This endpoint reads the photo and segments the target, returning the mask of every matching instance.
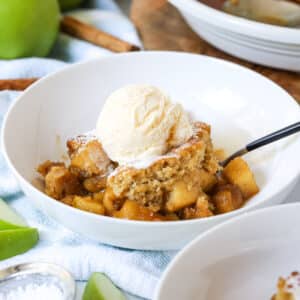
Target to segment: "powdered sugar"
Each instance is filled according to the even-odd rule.
[[[79,141],[77,142],[81,144],[84,145],[93,140],[97,140],[97,137],[95,135],[95,130],[90,130],[92,131],[89,131],[83,134],[81,134],[74,138],[74,140]]]
[[[44,283],[40,285],[35,283],[31,283],[24,286],[19,286],[9,290],[10,291],[2,292],[0,290],[0,300],[39,300],[43,299],[60,300],[64,300],[65,298],[62,291],[57,285],[53,284],[48,284]]]
[[[174,154],[169,154],[158,156],[153,157],[141,160],[131,162],[126,164],[126,166],[135,168],[136,169],[143,169],[147,168],[153,164],[157,161],[165,158],[176,157],[176,156],[175,152]]]
[[[123,165],[121,165],[110,172],[108,177],[112,177],[116,175],[120,171],[124,169],[125,168],[144,169],[148,168],[149,167],[156,162],[162,159],[173,157],[178,157],[175,152],[171,154],[169,154],[158,156],[153,157],[141,160],[140,160],[129,162]]]
[[[70,274],[63,269],[55,265],[40,263],[30,263],[12,267],[4,270],[7,277],[1,278],[0,283],[0,300],[69,300],[73,299],[75,290],[75,284],[73,279]]]

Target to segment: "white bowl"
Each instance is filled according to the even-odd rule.
[[[237,300],[270,299],[276,291],[277,281],[280,276],[287,276],[293,271],[300,270],[299,252],[300,248],[300,204],[296,203],[268,208],[246,214],[215,227],[199,237],[180,252],[166,270],[158,287],[154,300],[166,300],[170,299],[193,300]]]
[[[256,63],[277,68],[295,71],[300,71],[300,32],[299,28],[289,28],[266,24],[245,19],[214,9],[196,0],[169,0],[172,4],[178,8],[189,24],[194,30],[197,33],[206,40],[218,48],[228,53],[243,59]]]
[[[59,160],[65,149],[65,141],[69,138],[88,131],[95,127],[96,120],[106,98],[113,90],[130,83],[146,83],[158,86],[170,94],[173,99],[181,103],[197,119],[206,121],[212,124],[213,136],[217,147],[223,146],[229,153],[239,148],[249,141],[300,119],[300,110],[298,104],[282,89],[261,75],[228,62],[203,56],[171,52],[142,52],[129,54],[116,55],[74,65],[40,80],[19,97],[6,116],[3,132],[3,147],[6,158],[10,167],[19,181],[22,188],[36,206],[66,226],[91,238],[105,243],[123,247],[139,249],[178,249],[207,229],[227,219],[252,209],[280,203],[295,185],[300,169],[297,163],[300,149],[300,139],[295,136],[267,147],[247,157],[256,175],[261,191],[242,208],[230,213],[209,218],[186,221],[170,222],[145,222],[122,220],[89,213],[65,205],[48,197],[32,184],[37,175],[35,167],[44,160]]]

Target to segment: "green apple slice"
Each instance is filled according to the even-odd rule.
[[[18,229],[22,228],[22,227],[6,222],[2,220],[0,220],[0,231],[5,230],[16,229]]]
[[[17,227],[22,227],[27,226],[26,222],[21,218],[23,217],[20,216],[10,207],[1,199],[0,200],[0,230],[15,229],[19,228]]]
[[[25,252],[35,246],[38,241],[38,233],[37,229],[33,228],[20,228],[14,229],[4,230],[0,231],[0,260],[6,259],[11,257]]]
[[[123,293],[113,284],[111,280],[101,273],[93,273],[90,278],[85,288],[82,300],[126,300],[126,299]]]

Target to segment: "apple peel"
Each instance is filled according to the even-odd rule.
[[[110,279],[103,274],[101,273],[93,273],[90,278],[85,288],[82,300],[116,300],[126,300],[126,299],[123,293],[114,285]]]
[[[4,230],[0,231],[0,260],[3,260],[25,252],[34,247],[37,243],[39,238],[37,229],[33,228],[20,228],[14,229]]]

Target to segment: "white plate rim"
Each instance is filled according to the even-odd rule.
[[[300,43],[299,33],[300,29],[273,25],[250,20],[229,14],[210,7],[196,0],[168,0],[169,2],[197,18],[201,17],[196,13],[201,13],[202,19],[208,23],[213,24],[223,24],[221,25],[216,25],[219,27],[224,27],[231,31],[238,33],[242,33],[246,35],[251,36],[254,38],[260,37],[263,35],[266,40],[270,40],[275,42],[279,42],[289,44],[294,44],[299,45]]]
[[[275,211],[286,209],[294,208],[300,210],[300,201],[295,203],[281,204],[252,211],[243,213],[238,216],[234,218],[229,219],[222,223],[216,225],[202,233],[192,241],[189,243],[182,249],[176,255],[169,264],[163,273],[157,286],[155,290],[153,300],[157,300],[161,299],[160,294],[163,286],[168,276],[172,273],[172,269],[181,261],[183,256],[192,249],[206,237],[213,234],[218,231],[225,227],[230,226],[235,223],[253,216],[262,215]]]

